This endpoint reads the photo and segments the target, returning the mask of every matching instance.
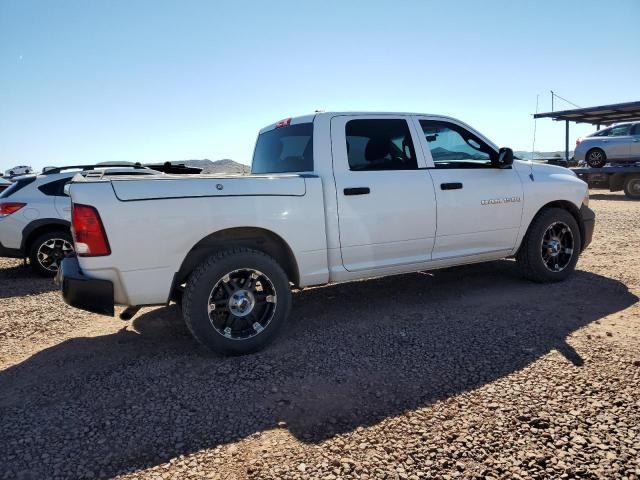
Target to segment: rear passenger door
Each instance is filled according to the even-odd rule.
[[[499,152],[478,134],[462,123],[446,118],[419,116],[414,119],[415,125],[421,132],[421,143],[433,182],[437,203],[437,233],[432,256],[433,261],[481,255],[491,255],[498,258],[507,254],[514,248],[521,224],[523,190],[521,180],[514,168],[501,169],[494,166]]]
[[[343,265],[347,271],[359,271],[423,263],[430,259],[435,234],[436,214],[434,190],[420,149],[416,147],[417,136],[409,117],[399,116],[346,115],[334,117],[331,122],[333,168],[336,187],[341,251]]]
[[[630,125],[618,125],[610,128],[607,136],[603,136],[602,139],[604,150],[608,160],[623,160],[628,159],[631,153],[631,148],[632,138],[629,133]]]
[[[640,161],[640,123],[632,125],[631,134],[631,143],[630,158]]]

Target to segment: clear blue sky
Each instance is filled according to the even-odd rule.
[[[499,144],[521,150],[531,150],[536,94],[540,94],[540,111],[550,110],[550,89],[581,106],[640,100],[640,0],[581,1],[325,1],[70,1],[0,0],[0,170],[22,163],[38,167],[90,161],[160,161],[199,158],[229,158],[249,164],[257,129],[282,118],[322,110],[381,110],[443,113],[464,119]],[[546,119],[539,121],[536,150],[555,150],[564,148],[564,125]],[[593,128],[572,126],[571,141]]]

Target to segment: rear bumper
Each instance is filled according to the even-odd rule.
[[[71,306],[84,310],[95,313],[112,316],[114,315],[114,293],[113,284],[111,281],[86,277],[81,270],[76,256],[69,256],[63,260],[57,276],[56,281],[61,290],[64,301]]]
[[[582,222],[583,231],[582,250],[586,249],[589,244],[591,243],[593,235],[595,224],[595,213],[585,205],[583,204],[580,209],[580,214]]]
[[[17,249],[5,247],[0,241],[0,257],[20,258],[24,257],[23,253],[21,249]]]

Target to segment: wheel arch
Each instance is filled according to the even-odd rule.
[[[269,230],[258,227],[234,227],[215,232],[205,237],[195,244],[187,254],[173,280],[172,295],[175,287],[184,283],[195,268],[199,264],[213,252],[240,246],[260,251],[274,258],[283,268],[289,279],[294,285],[298,285],[300,280],[298,265],[292,250],[285,240],[277,234]]]
[[[584,223],[580,213],[580,209],[572,202],[568,200],[555,200],[545,204],[536,212],[527,228],[527,233],[536,218],[544,211],[550,208],[559,208],[568,211],[575,219],[580,229],[581,245],[581,252],[585,247],[585,238],[586,240]]]
[[[54,231],[64,231],[70,234],[71,232],[71,225],[69,221],[51,218],[49,219],[38,219],[28,224],[23,230],[22,235],[21,250],[23,255],[28,256],[32,244],[35,239],[42,234]]]

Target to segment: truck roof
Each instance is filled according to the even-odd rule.
[[[326,118],[325,122],[329,122],[332,117],[345,115],[354,116],[360,115],[391,116],[415,116],[434,117],[434,118],[452,122],[462,126],[473,132],[498,151],[499,147],[495,143],[478,131],[466,123],[455,118],[445,115],[429,113],[403,112],[386,112],[364,111],[346,111],[342,112],[334,111],[332,112],[314,112],[316,113],[301,116],[286,118],[265,127],[260,130],[259,134],[272,130],[279,126],[285,126],[303,123],[316,122],[317,118],[322,117]]]
[[[262,133],[274,129],[281,122],[286,121],[290,124],[296,124],[313,122],[316,117],[331,117],[345,115],[380,115],[403,116],[435,116],[447,119],[453,119],[453,117],[438,114],[414,112],[364,111],[318,111],[314,113],[300,116],[286,118],[273,123],[262,128],[259,133]]]

